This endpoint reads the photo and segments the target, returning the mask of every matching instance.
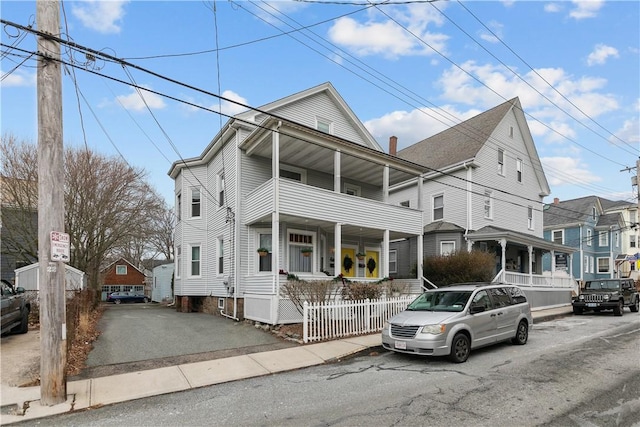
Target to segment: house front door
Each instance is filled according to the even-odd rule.
[[[357,260],[355,256],[355,248],[341,247],[342,260],[340,260],[341,272],[344,277],[355,277],[357,269]]]
[[[367,250],[364,262],[365,268],[365,278],[379,278],[379,251],[373,251]]]

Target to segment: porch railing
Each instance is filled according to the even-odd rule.
[[[402,296],[391,298],[375,300],[339,301],[312,303],[304,302],[303,307],[303,339],[304,343],[371,333],[381,331],[385,323],[389,318],[405,309],[416,296]]]
[[[563,288],[575,288],[577,284],[576,280],[571,277],[543,275],[522,273],[507,271],[501,271],[493,281],[499,280],[522,287],[540,287]]]

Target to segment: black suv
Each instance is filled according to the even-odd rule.
[[[24,296],[24,288],[20,287],[16,289],[9,281],[2,279],[1,312],[1,335],[8,333],[26,333],[28,330],[28,320],[30,309],[30,304]]]
[[[640,303],[640,297],[634,283],[633,279],[601,279],[595,280],[587,281],[579,296],[573,298],[572,304],[574,314],[581,314],[586,310],[592,310],[596,312],[603,310],[613,310],[614,315],[618,316],[622,316],[624,311],[624,307],[629,307],[632,312],[638,312]]]

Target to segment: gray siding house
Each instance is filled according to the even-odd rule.
[[[428,171],[418,179],[401,183],[390,188],[389,202],[422,210],[425,227],[421,239],[410,238],[392,242],[390,257],[397,258],[397,276],[402,277],[419,268],[403,257],[415,253],[423,245],[425,256],[439,256],[462,250],[480,249],[495,254],[495,279],[521,286],[529,296],[533,306],[549,306],[570,303],[571,293],[578,289],[570,271],[557,273],[554,269],[543,270],[542,256],[546,253],[561,253],[570,259],[574,248],[545,240],[543,233],[543,198],[551,193],[519,100],[514,98],[442,132],[414,144],[396,153],[397,140],[392,136],[390,143],[390,154],[427,166]]]
[[[329,82],[239,114],[230,119],[198,157],[175,162],[168,173],[175,181],[177,225],[175,231],[175,267],[174,290],[177,309],[184,311],[199,310],[213,312],[235,319],[245,318],[271,324],[300,322],[301,318],[292,302],[283,296],[282,287],[289,272],[307,280],[325,280],[339,275],[363,281],[376,281],[389,276],[394,261],[388,257],[390,241],[422,235],[424,215],[418,206],[400,206],[390,200],[390,188],[406,181],[414,181],[429,169],[411,161],[385,153]],[[415,277],[406,279],[406,285],[417,293],[422,281]],[[352,262],[360,252],[365,255],[366,263]],[[419,185],[410,197],[421,200]],[[415,252],[418,258],[422,257],[422,247]]]

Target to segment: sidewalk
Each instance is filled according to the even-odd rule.
[[[102,377],[68,382],[67,387],[68,398],[66,402],[55,406],[40,406],[40,386],[18,388],[1,384],[1,401],[0,426],[83,409],[196,388],[318,365],[337,360],[373,347],[381,346],[381,333],[367,335],[265,352],[135,372],[106,377]],[[555,308],[533,311],[534,324],[565,316],[573,312],[570,305]]]

